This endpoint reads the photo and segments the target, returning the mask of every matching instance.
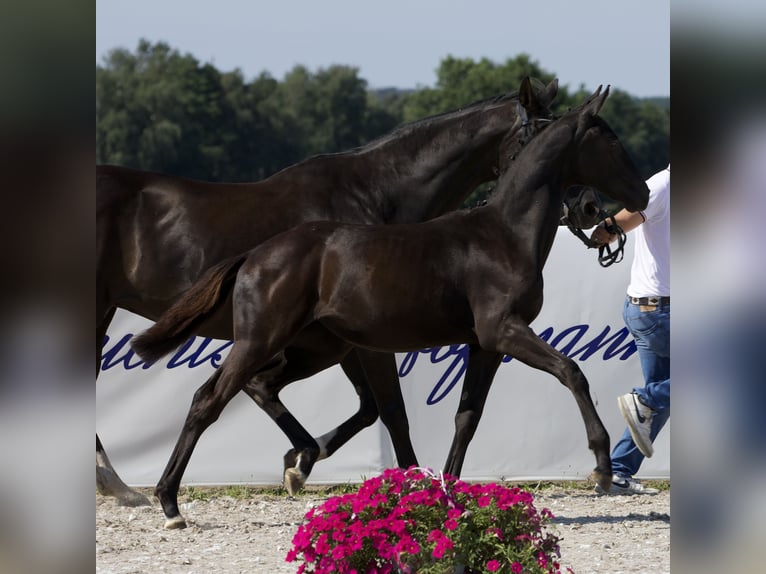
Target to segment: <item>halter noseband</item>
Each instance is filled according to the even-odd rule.
[[[617,224],[613,215],[609,215],[602,209],[599,214],[599,220],[606,221],[605,226],[606,231],[611,235],[617,235],[617,245],[613,251],[609,243],[599,244],[586,236],[582,229],[575,227],[568,217],[568,206],[564,203],[564,213],[560,220],[560,223],[566,225],[568,229],[586,245],[589,249],[599,247],[598,263],[605,268],[622,261],[624,254],[624,248],[626,241],[626,235],[622,228]]]

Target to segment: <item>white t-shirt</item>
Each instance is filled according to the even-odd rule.
[[[631,269],[631,279],[626,293],[631,297],[670,296],[670,165],[664,170],[654,175],[646,182],[650,192],[648,206],[642,213],[646,220],[634,230],[635,241],[634,256]]]

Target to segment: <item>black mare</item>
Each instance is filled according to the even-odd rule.
[[[614,133],[598,113],[610,90],[601,94],[598,90],[586,103],[556,120],[529,142],[501,175],[492,197],[484,207],[451,213],[424,223],[375,226],[314,222],[301,225],[209,270],[156,324],[133,340],[133,347],[144,359],[155,360],[185,342],[198,323],[217,311],[232,292],[235,341],[223,364],[197,392],[178,441],[156,490],[170,528],[186,526],[177,506],[177,494],[184,471],[199,437],[247,381],[258,381],[259,375],[277,373],[290,363],[284,351],[308,327],[318,324],[350,346],[385,352],[408,351],[459,343],[470,344],[469,363],[456,419],[456,432],[444,471],[459,476],[465,451],[476,428],[495,372],[505,353],[530,366],[552,374],[573,393],[585,424],[589,446],[598,461],[593,475],[604,488],[611,482],[609,438],[590,397],[588,382],[576,363],[536,336],[529,327],[543,304],[543,268],[556,234],[562,200],[569,185],[591,185],[634,211],[647,207],[648,187]],[[267,385],[255,383],[255,391],[269,397]]]
[[[407,124],[368,144],[348,152],[312,157],[259,182],[242,184],[210,183],[111,166],[97,166],[97,374],[100,366],[102,345],[110,322],[118,306],[156,321],[210,266],[248,250],[280,232],[307,221],[324,220],[366,224],[386,224],[424,221],[457,208],[480,183],[496,179],[500,143],[507,134],[533,136],[537,118],[547,118],[558,87],[555,80],[546,86],[536,80],[523,79],[519,91],[472,104],[456,110]],[[294,447],[284,456],[286,483],[291,492],[301,487],[316,460],[329,456],[363,428],[372,424],[379,414],[389,430],[399,464],[406,466],[417,463],[411,443],[399,384],[394,355],[360,348],[348,353],[346,345],[332,336],[321,323],[303,331],[286,351],[290,367],[268,379],[246,384],[243,389],[280,425]],[[277,395],[285,385],[339,362],[360,396],[359,410],[337,428],[315,439],[285,410]],[[116,496],[122,505],[149,504],[145,496],[128,488],[113,469],[97,435],[97,486],[102,494]],[[198,325],[197,334],[225,340],[233,338],[230,301],[220,312]],[[270,388],[266,397],[260,390],[264,383]]]

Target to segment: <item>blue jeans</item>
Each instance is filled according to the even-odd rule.
[[[653,442],[670,416],[670,303],[661,305],[650,311],[642,311],[640,306],[633,304],[626,298],[623,310],[623,320],[635,340],[645,383],[644,387],[633,389],[640,401],[654,411],[650,436]],[[614,475],[629,477],[637,473],[645,457],[636,446],[627,428],[613,449],[611,455]]]

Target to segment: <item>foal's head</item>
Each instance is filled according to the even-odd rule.
[[[609,94],[609,87],[602,93],[598,90],[582,105],[564,115],[561,120],[568,118],[568,127],[571,131],[574,144],[570,176],[573,180],[569,184],[578,184],[591,186],[620,203],[630,211],[645,209],[648,203],[649,191],[644,180],[634,163],[614,132],[603,118],[597,115]]]

